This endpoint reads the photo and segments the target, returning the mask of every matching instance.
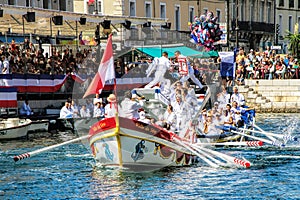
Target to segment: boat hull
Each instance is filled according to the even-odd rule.
[[[27,137],[28,130],[31,123],[31,120],[29,119],[9,118],[7,119],[1,120],[0,125],[1,123],[0,130],[0,140],[5,140],[22,138]]]
[[[173,142],[172,141],[173,134],[157,127],[137,121],[124,118],[120,118],[119,131],[113,118],[109,118],[98,122],[91,127],[90,134],[90,147],[97,163],[104,166],[121,166],[132,171],[147,171],[156,170],[168,166],[187,166],[193,164],[193,155],[185,148]]]
[[[33,120],[29,127],[28,132],[44,131],[48,131],[49,125],[49,120],[45,120],[47,119],[43,120]]]

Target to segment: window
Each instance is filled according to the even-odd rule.
[[[232,19],[235,19],[236,17],[236,5],[234,1],[232,4]]]
[[[221,11],[217,9],[216,12],[217,22],[220,22],[221,18]]]
[[[260,1],[260,22],[264,22],[264,1]]]
[[[145,17],[150,18],[151,18],[152,14],[151,16],[151,2],[145,2]]]
[[[254,4],[255,6],[254,0],[251,0],[250,3],[250,16],[248,17],[250,17],[249,21],[255,21],[255,13]]]
[[[267,23],[270,23],[272,18],[272,17],[271,14],[272,16],[271,2],[267,2]]]
[[[195,12],[194,14],[195,10],[194,12],[194,7],[191,7],[190,5],[189,10],[189,22],[193,22],[194,20]]]
[[[166,17],[166,4],[165,3],[161,3],[160,6],[160,18],[165,19]]]
[[[59,10],[62,11],[66,11],[67,10],[66,5],[66,0],[59,0]]]
[[[208,11],[208,8],[204,8],[203,10],[203,14],[206,15]]]
[[[239,13],[240,16],[239,17],[241,21],[244,21],[245,20],[244,16],[245,18],[245,8],[246,4],[244,0],[240,0],[239,4],[240,6],[240,15]]]
[[[175,28],[178,32],[180,29],[180,6],[179,5],[175,5]]]
[[[289,0],[289,8],[294,8],[294,0]]]
[[[279,31],[279,35],[282,36],[282,28],[283,22],[282,15],[279,15],[278,23],[280,27]]]
[[[298,9],[300,9],[300,0],[298,0]]]
[[[45,9],[49,9],[49,3],[48,5],[49,1],[47,0],[43,0],[43,8]]]
[[[279,0],[279,6],[285,7],[284,6],[284,0]]]
[[[292,16],[289,16],[288,21],[288,28],[289,32],[293,32],[293,25],[292,20]]]
[[[8,0],[8,5],[15,5],[15,4],[14,0]]]
[[[300,17],[298,17],[298,25],[300,25]],[[298,33],[300,33],[300,26],[298,26]]]
[[[92,4],[89,4],[87,1],[88,14],[92,14],[96,13],[94,14],[98,13],[98,14],[102,12],[102,7],[101,9],[102,3],[101,5],[101,0],[97,2],[96,1]]]
[[[26,4],[25,5],[26,7],[30,7],[30,0],[26,0]],[[10,5],[10,4],[9,3],[9,5]]]
[[[129,5],[129,15],[132,16],[136,16],[136,6],[135,2],[136,1],[130,0]]]

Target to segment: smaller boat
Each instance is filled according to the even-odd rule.
[[[32,120],[32,121],[29,127],[28,132],[32,132],[43,131],[43,132],[48,131],[49,124],[49,120],[47,119],[42,119],[38,120]]]
[[[27,137],[28,130],[30,126],[32,121],[29,119],[12,118],[8,118],[6,119],[0,119],[0,140],[16,139],[20,138]]]

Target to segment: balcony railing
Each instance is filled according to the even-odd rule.
[[[275,32],[275,28],[274,24],[270,23],[261,22],[243,21],[238,21],[238,26],[239,30],[243,31],[247,31],[260,32],[273,33]],[[236,24],[235,18],[231,23],[232,30],[235,30]]]

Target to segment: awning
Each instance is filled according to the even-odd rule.
[[[174,56],[175,51],[180,51],[182,55],[190,57],[203,58],[218,57],[218,52],[214,51],[204,52],[195,50],[191,48],[185,46],[169,47],[160,47],[154,46],[156,47],[143,47],[135,48],[139,51],[152,57],[160,57],[162,56],[162,52],[167,52],[169,57],[174,57],[175,55]]]

